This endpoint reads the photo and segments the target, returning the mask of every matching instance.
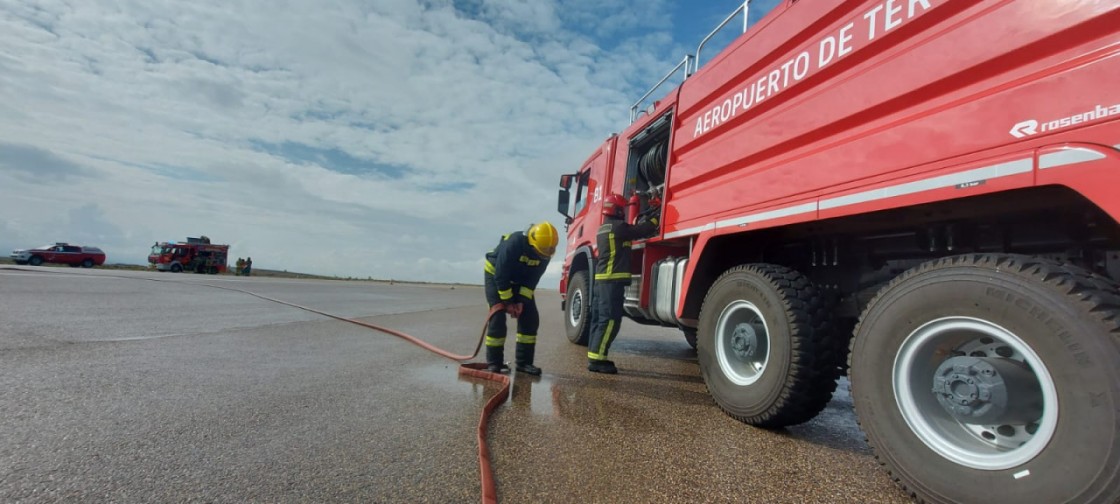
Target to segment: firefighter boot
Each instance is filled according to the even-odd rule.
[[[487,370],[496,373],[507,373],[509,370],[509,366],[504,363],[504,347],[492,346],[486,346]]]
[[[618,372],[617,368],[613,362],[609,360],[601,360],[589,359],[588,371],[607,374],[617,374]]]
[[[516,370],[534,376],[539,376],[542,372],[540,368],[533,365],[535,350],[535,344],[530,344],[518,342],[516,346]]]

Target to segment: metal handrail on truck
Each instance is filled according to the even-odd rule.
[[[681,62],[677,65],[631,106],[630,111],[630,120],[631,124],[638,118],[641,105],[648,98],[672,77],[684,67],[684,76],[681,83],[701,68],[700,56],[704,46],[710,42],[712,38],[738,16],[742,13],[743,21],[742,30],[744,34],[748,28],[749,12],[749,5],[752,0],[744,0],[742,5],[730,14],[706,36],[700,42],[694,54],[686,54]]]

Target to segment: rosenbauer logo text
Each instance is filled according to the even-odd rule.
[[[1014,125],[1008,133],[1017,138],[1023,138],[1037,134],[1069,127],[1110,117],[1120,117],[1120,104],[1108,106],[1098,104],[1093,109],[1077,114],[1044,122],[1040,122],[1033,119],[1020,122]]]
[[[754,106],[770,98],[819,70],[847,56],[865,45],[926,12],[938,4],[949,0],[885,0],[817,42],[806,47],[792,58],[751,79],[746,87],[731,95],[714,107],[697,117],[694,132],[694,139],[708,132]]]

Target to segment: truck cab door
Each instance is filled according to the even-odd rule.
[[[615,144],[616,137],[612,137],[584,163],[583,168],[574,175],[565,175],[561,182],[568,182],[569,188],[561,189],[561,199],[567,192],[568,205],[560,204],[567,218],[568,230],[568,241],[567,246],[569,251],[589,243],[601,223],[601,208],[609,177],[609,165]]]
[[[565,216],[565,229],[567,233],[566,250],[571,251],[587,243],[584,238],[587,221],[588,204],[592,197],[592,181],[590,166],[574,174],[564,175],[561,180],[561,189],[559,194],[558,211]]]

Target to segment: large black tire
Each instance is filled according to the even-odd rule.
[[[865,309],[852,342],[849,371],[854,405],[863,430],[880,463],[907,492],[924,502],[1006,504],[1027,502],[1112,504],[1120,501],[1120,292],[1110,280],[1055,261],[1015,255],[967,255],[940,259],[909,270],[881,290]],[[977,418],[1001,410],[1006,399],[1007,413],[999,417]]]
[[[709,391],[719,406],[732,417],[755,426],[774,428],[802,423],[815,417],[829,402],[839,374],[829,331],[821,330],[824,325],[823,299],[816,288],[801,273],[782,266],[760,264],[740,266],[729,270],[718,278],[706,295],[701,311],[698,328],[697,350],[702,375]]]
[[[584,346],[588,345],[590,329],[591,299],[587,273],[583,271],[578,271],[571,276],[568,284],[567,299],[565,305],[565,326],[567,337],[572,343]]]
[[[86,258],[81,264],[82,268],[91,268],[95,265],[93,261],[94,260]]]
[[[170,271],[174,273],[178,273],[182,271],[183,269],[181,265],[177,264],[172,264],[170,268]]]
[[[30,258],[28,262],[31,266],[39,266],[43,263],[43,259],[41,256],[35,255]]]

